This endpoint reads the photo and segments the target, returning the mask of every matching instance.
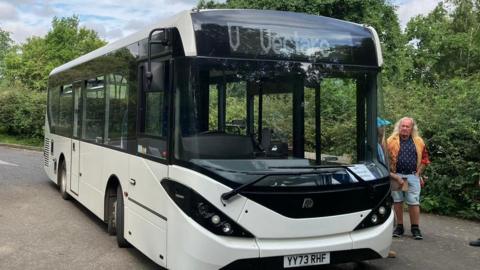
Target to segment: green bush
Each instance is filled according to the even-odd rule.
[[[17,135],[25,137],[35,137],[39,138],[43,136],[43,128],[45,119],[46,97],[46,93],[29,91],[16,87],[13,89],[0,91],[0,128],[7,133],[13,135]]]
[[[470,78],[445,80],[437,83],[436,87],[428,87],[418,83],[411,83],[398,87],[390,85],[385,88],[385,102],[390,119],[395,121],[404,116],[411,116],[417,120],[421,134],[429,148],[431,163],[424,174],[430,178],[422,192],[422,207],[424,211],[473,219],[480,219],[480,96],[477,91],[480,87],[479,77],[475,76]]]

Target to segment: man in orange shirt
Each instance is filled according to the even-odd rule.
[[[397,122],[393,132],[387,141],[387,147],[389,155],[390,167],[390,175],[392,179],[398,183],[400,187],[408,187],[408,190],[403,189],[391,191],[394,202],[394,209],[397,220],[397,226],[393,233],[393,237],[400,237],[404,234],[403,221],[403,203],[405,200],[409,207],[409,211],[411,224],[411,231],[414,239],[419,240],[423,239],[419,226],[420,208],[420,193],[423,182],[421,175],[426,167],[430,162],[424,141],[418,134],[418,129],[414,120],[409,117],[404,117]]]

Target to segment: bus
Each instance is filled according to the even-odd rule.
[[[258,10],[193,10],[184,12],[89,53],[52,70],[49,77],[44,149],[44,168],[49,178],[58,185],[62,197],[77,200],[106,223],[106,232],[116,236],[119,247],[134,246],[157,264],[168,269],[279,269],[306,267],[386,257],[390,248],[393,223],[391,207],[389,173],[384,161],[379,159],[376,121],[381,115],[381,70],[383,62],[378,35],[372,27],[320,16],[289,12]]]

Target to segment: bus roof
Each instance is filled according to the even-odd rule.
[[[291,12],[264,10],[252,10],[223,9],[217,10],[183,11],[174,16],[146,27],[142,30],[104,46],[58,67],[51,71],[50,76],[61,72],[147,38],[151,30],[155,28],[176,28],[181,36],[185,56],[204,56],[276,59],[285,59],[302,60],[315,58],[319,61],[375,66],[381,66],[383,62],[378,36],[375,30],[371,27],[327,17]]]

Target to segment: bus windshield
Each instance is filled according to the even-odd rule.
[[[368,142],[372,142],[368,135],[365,116],[373,105],[368,102],[368,93],[377,91],[369,89],[376,86],[369,81],[376,81],[376,71],[347,68],[343,66],[284,61],[260,61],[202,58],[185,58],[176,60],[175,135],[175,158],[186,161],[199,160],[229,160],[236,159],[245,160],[286,159],[290,160],[299,159],[308,161],[307,165],[334,164],[351,164],[371,160],[373,156],[368,146]]]

